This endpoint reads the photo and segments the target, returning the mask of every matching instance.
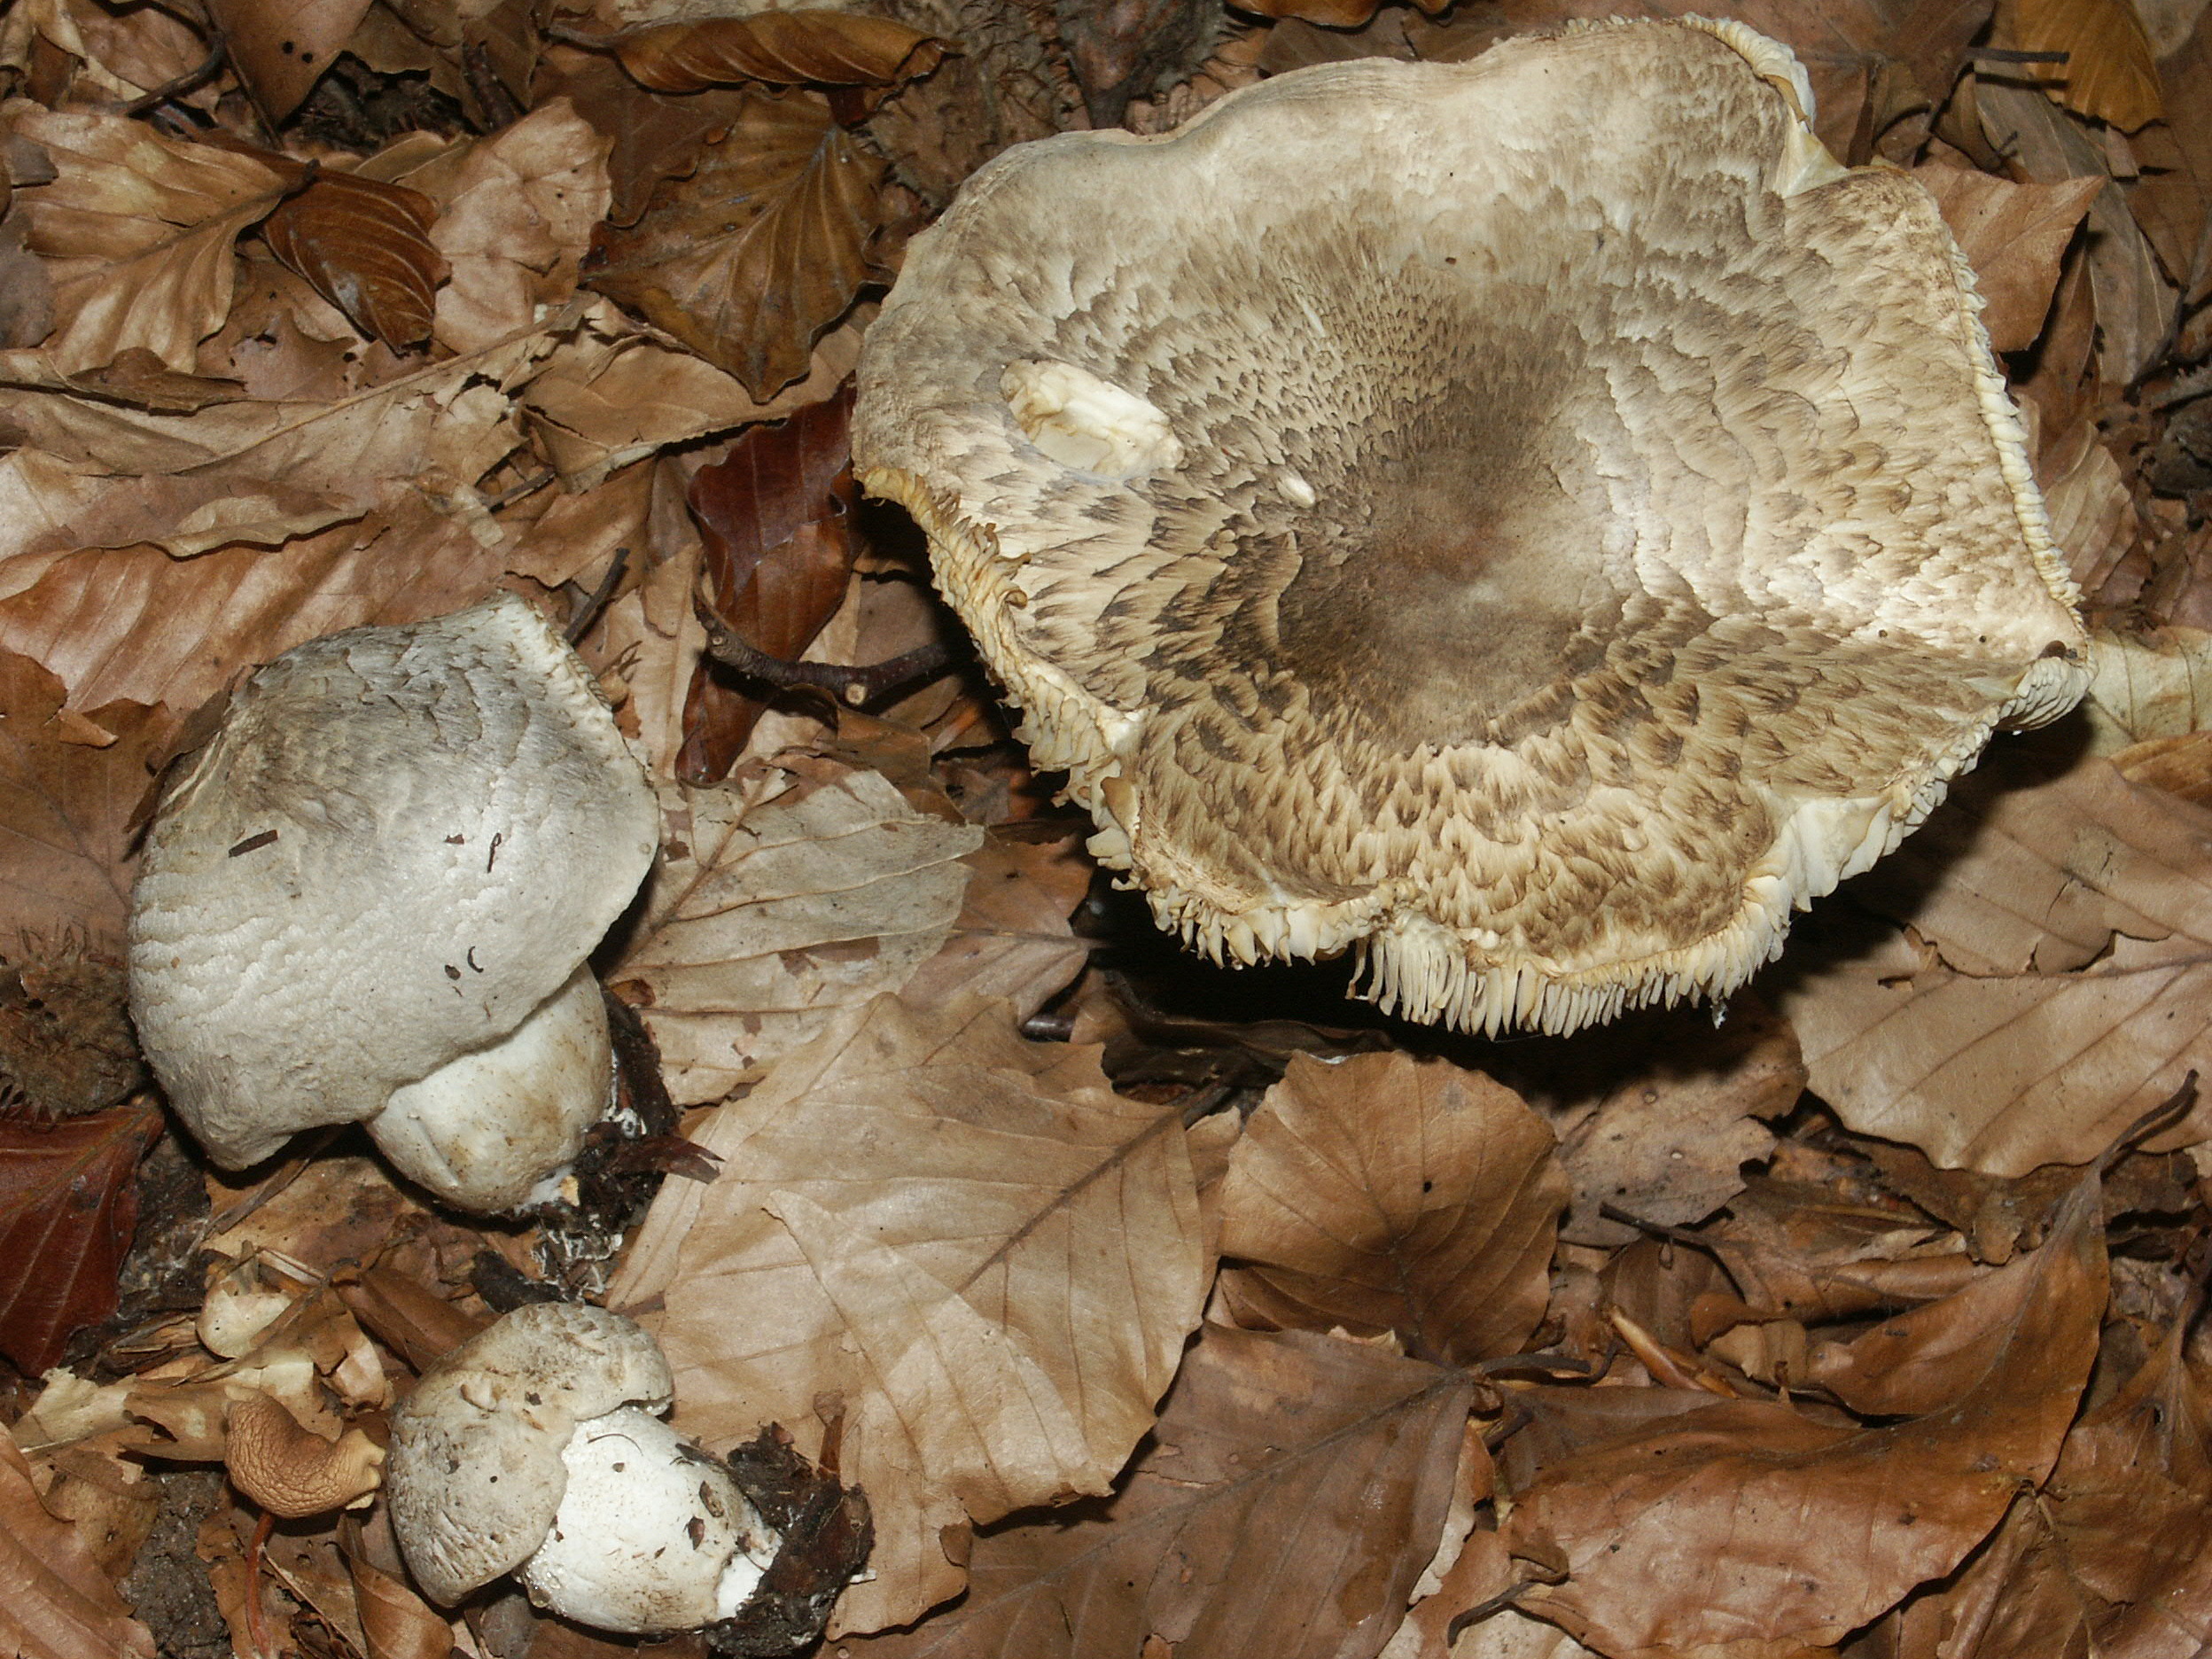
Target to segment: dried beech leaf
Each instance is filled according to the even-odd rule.
[[[842,1643],[854,1659],[1090,1658],[1105,1655],[1266,1655],[1272,1659],[1358,1659],[1375,1654],[1398,1624],[1444,1523],[1468,1403],[1468,1383],[1455,1374],[1353,1344],[1307,1334],[1258,1335],[1209,1325],[1187,1358],[1147,1447],[1107,1500],[984,1533],[974,1545],[967,1597],[912,1631]]]
[[[2045,451],[2045,499],[2054,541],[2086,595],[2096,596],[2141,541],[2141,523],[2125,478],[2112,451],[2098,439],[2095,424],[2086,420]],[[2092,642],[2092,668],[2099,648]]]
[[[539,447],[572,492],[596,489],[611,472],[664,449],[710,433],[783,417],[830,395],[849,374],[858,356],[860,331],[852,322],[830,333],[816,347],[805,377],[766,401],[755,400],[734,378],[694,356],[639,334],[611,305],[596,300],[520,395]],[[688,589],[679,599],[687,618],[691,605]]]
[[[1104,1491],[1151,1421],[1201,1310],[1205,1256],[1195,1180],[1178,1112],[1115,1095],[1098,1067],[1097,1050],[1023,1042],[1006,1004],[973,998],[923,1016],[886,996],[841,1014],[815,1041],[782,1059],[752,1094],[715,1109],[692,1138],[726,1160],[718,1182],[665,1187],[609,1297],[630,1304],[658,1295],[666,1311],[649,1316],[677,1375],[680,1425],[711,1446],[750,1437],[764,1421],[782,1421],[816,1458],[819,1400],[842,1401],[841,1478],[866,1489],[876,1522],[875,1579],[848,1590],[837,1618],[848,1632],[906,1622],[959,1590],[965,1527],[1034,1504]]]
[[[199,342],[220,328],[232,301],[235,238],[277,204],[284,187],[276,172],[251,155],[164,138],[142,121],[92,113],[27,113],[13,117],[14,132],[40,144],[57,166],[53,182],[16,191],[11,222],[20,217],[27,246],[46,257],[53,284],[56,331],[43,341],[42,351],[66,373],[98,369],[134,347],[151,352],[175,371],[193,370]]]
[[[372,0],[209,0],[209,12],[222,35],[232,65],[270,122],[279,122],[291,114],[348,43],[370,7]]]
[[[1971,1383],[1937,1412],[1890,1427],[1856,1430],[1815,1421],[1779,1402],[1733,1401],[1659,1415],[1647,1427],[1548,1461],[1515,1496],[1502,1530],[1516,1556],[1566,1563],[1563,1582],[1531,1585],[1516,1603],[1608,1654],[1712,1650],[1770,1653],[1833,1644],[1900,1601],[1914,1585],[1949,1573],[2002,1519],[2018,1487],[2040,1483],[2055,1462],[2095,1355],[2107,1287],[2098,1183],[2090,1179],[2068,1198],[2044,1247],[1998,1273],[2013,1295],[1979,1330]],[[1938,1325],[1921,1331],[1933,1341],[1949,1337]]]
[[[726,132],[702,149],[695,172],[660,186],[644,216],[630,230],[604,228],[596,239],[589,284],[736,376],[761,400],[805,374],[814,341],[847,310],[868,272],[868,245],[884,221],[879,190],[884,165],[863,152],[832,116],[827,99],[810,94],[747,97]]]
[[[2029,51],[2066,54],[2063,64],[2021,66],[2023,78],[2042,82],[2053,99],[2076,113],[2130,133],[2163,116],[2160,77],[2151,45],[2135,6],[2127,0],[2004,0],[1998,27],[2005,43]]]
[[[555,98],[491,136],[455,145],[401,176],[400,183],[433,199],[440,207],[428,238],[450,268],[450,278],[436,296],[435,334],[440,344],[456,351],[473,350],[520,330],[572,295],[593,227],[605,215],[611,199],[606,162],[611,144],[565,100]]]
[[[1971,169],[1930,165],[1915,169],[1913,176],[1936,199],[1949,230],[1973,267],[1984,305],[1982,320],[1996,352],[2012,352],[2029,347],[2038,338],[2060,276],[2060,259],[2090,204],[2104,187],[2099,179],[2081,178],[2052,184],[2018,184]]]
[[[1417,1356],[1464,1364],[1517,1351],[1545,1315],[1557,1216],[1569,1196],[1548,1127],[1509,1089],[1478,1072],[1392,1051],[1325,1063],[1300,1054],[1252,1115],[1233,1150],[1221,1193],[1223,1254],[1251,1265],[1227,1276],[1227,1293],[1242,1322],[1370,1333],[1393,1329]]]
[[[2091,201],[2084,252],[2099,331],[2098,361],[2107,381],[2127,384],[2151,367],[2166,347],[2174,296],[2149,243],[2135,220],[2118,185],[2110,182],[2107,151],[2089,132],[2035,89],[1976,78],[1974,100],[1985,139],[2029,179],[2051,185],[2076,178],[2102,178],[2107,183]]]
[[[875,772],[848,772],[810,784],[776,773],[759,794],[667,786],[662,861],[647,882],[645,911],[635,940],[610,976],[618,993],[634,1001],[659,1047],[671,1094],[682,1104],[714,1100],[814,1036],[842,1010],[897,988],[944,944],[960,908],[969,871],[958,861],[979,845],[981,831],[919,812]]]
[[[2091,662],[2092,676],[2087,699],[2101,752],[2154,739],[2186,736],[2212,726],[2212,634],[2192,628],[2170,628],[2146,635],[2101,632],[2093,638]]]
[[[695,473],[687,498],[705,548],[706,600],[718,619],[741,640],[771,657],[797,661],[845,601],[856,549],[851,519],[855,494],[850,469],[849,390],[773,424],[756,425],[735,441],[725,456]],[[678,775],[689,783],[709,783],[728,775],[767,705],[703,662],[695,672],[686,708],[686,743],[678,760]]]
[[[419,344],[430,336],[436,289],[449,273],[448,264],[429,238],[439,212],[432,199],[414,190],[341,172],[324,171],[303,191],[287,200],[263,223],[261,235],[272,251],[367,335],[397,349]]]
[[[0,1429],[0,1647],[19,1659],[154,1659],[153,1636],[131,1614],[77,1528],[56,1519],[43,1507],[29,1464],[11,1436]]]
[[[159,1110],[144,1104],[121,1106],[84,1117],[47,1123],[21,1113],[0,1118],[0,1351],[26,1375],[36,1375],[58,1363],[69,1336],[109,1317],[118,1305],[118,1275],[138,1214],[136,1174],[139,1160],[162,1130]]]
[[[0,651],[0,894],[12,928],[55,941],[68,934],[104,946],[120,943],[128,909],[129,821],[152,781],[146,760],[164,749],[179,721],[169,710],[117,705],[95,710],[87,721],[118,740],[100,747],[70,740],[60,720],[61,686],[51,674],[25,657]]]
[[[2167,794],[2126,783],[2107,760],[2086,758],[2059,776],[2038,779],[2022,744],[1995,752],[1889,863],[1851,889],[1860,901],[1907,923],[1933,946],[1933,960],[1897,937],[1846,959],[1813,966],[1786,993],[1785,1009],[1803,1041],[1812,1087],[1854,1130],[1917,1146],[1938,1164],[2016,1177],[2043,1164],[2086,1164],[2130,1122],[2175,1090],[2191,1067],[2212,1076],[2212,818]],[[2159,1143],[2165,1147],[2203,1137],[2202,1116]]]
[[[923,32],[888,19],[828,9],[763,10],[750,16],[712,18],[650,27],[598,43],[613,51],[627,71],[641,84],[660,93],[684,93],[752,81],[776,85],[885,86],[931,72],[944,57],[944,46]]]
[[[1087,942],[1075,936],[1069,919],[1087,894],[1095,867],[1083,853],[1079,836],[1048,844],[1020,840],[994,832],[963,861],[971,871],[962,908],[943,948],[918,970],[901,992],[902,999],[918,1007],[939,1007],[962,993],[1006,999],[1024,1019],[1033,1014],[1080,972],[1090,954]]]

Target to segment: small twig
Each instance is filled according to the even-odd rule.
[[[1455,1616],[1446,1625],[1444,1644],[1448,1650],[1466,1630],[1515,1605],[1526,1590],[1531,1587],[1533,1581],[1523,1580]]]
[[[121,106],[117,113],[129,119],[143,115],[167,103],[187,95],[214,78],[228,58],[228,43],[221,30],[210,22],[209,28],[213,43],[207,58],[200,64]]]
[[[1608,1203],[1601,1203],[1600,1213],[1602,1218],[1662,1239],[1690,1248],[1708,1256],[1715,1255],[1710,1242],[1697,1235],[1684,1229],[1648,1220],[1624,1211]]]
[[[952,651],[941,643],[933,643],[875,665],[855,666],[791,661],[764,653],[722,624],[702,601],[695,601],[695,609],[707,634],[706,654],[719,664],[744,677],[778,689],[802,688],[822,690],[849,707],[861,708],[905,687],[935,678],[952,666]]]
[[[548,469],[534,476],[524,479],[500,494],[486,501],[483,504],[487,511],[498,511],[541,490],[556,480],[557,474],[554,470]]]
[[[596,621],[601,612],[611,598],[626,571],[631,549],[626,545],[617,549],[607,570],[597,588],[585,599],[566,626],[564,636],[572,646],[575,645]]]
[[[1991,47],[1980,47],[1970,50],[1967,55],[1969,60],[1977,63],[2034,65],[2038,64],[2065,65],[2070,60],[2070,53],[2063,51],[2032,51]]]
[[[263,1616],[261,1585],[263,1553],[273,1529],[273,1513],[263,1509],[253,1530],[245,1555],[246,1586],[245,1612],[248,1640],[256,1659],[276,1659]]]

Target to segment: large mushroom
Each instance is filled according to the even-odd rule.
[[[296,647],[261,668],[234,695],[216,734],[171,788],[150,830],[132,902],[130,1009],[147,1056],[175,1108],[218,1162],[231,1168],[260,1162],[300,1129],[361,1120],[394,1166],[446,1200],[477,1211],[507,1211],[546,1196],[610,1102],[614,1073],[605,1011],[587,959],[643,880],[658,847],[658,810],[650,788],[575,653],[524,600],[509,596],[416,626],[352,629]]]
[[[2086,642],[1964,264],[1925,191],[1891,168],[1843,169],[1812,136],[1808,82],[1788,51],[1737,23],[1596,25],[1504,43],[1467,65],[1349,62],[1289,74],[1227,97],[1164,138],[1084,132],[1016,147],[976,175],[939,225],[916,239],[865,348],[853,435],[864,483],[907,505],[930,535],[938,580],[1024,715],[1022,735],[1098,822],[1093,851],[1145,888],[1161,923],[1238,962],[1365,950],[1367,994],[1413,1018],[1566,1032],[1631,1006],[1727,993],[1779,951],[1792,912],[1878,859],[1921,821],[1997,728],[2048,721],[2080,695]]]

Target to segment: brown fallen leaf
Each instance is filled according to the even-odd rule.
[[[1355,1344],[1309,1334],[1255,1335],[1209,1324],[1186,1359],[1147,1448],[1107,1499],[984,1532],[974,1544],[967,1597],[912,1631],[843,1643],[855,1659],[966,1659],[1018,1654],[1028,1659],[1088,1659],[1094,1655],[1267,1655],[1273,1659],[1371,1659],[1398,1624],[1445,1518],[1470,1390],[1459,1375]]]
[[[135,1619],[76,1529],[57,1519],[43,1508],[27,1459],[6,1431],[0,1429],[0,1645],[21,1659],[154,1659],[152,1633]]]
[[[1381,0],[1255,0],[1254,4],[1241,8],[1267,18],[1292,19],[1335,28],[1357,28],[1369,22],[1381,7]],[[1421,10],[1433,15],[1447,9],[1448,0],[1421,0]]]
[[[62,370],[73,372],[100,368],[133,347],[150,351],[175,371],[192,370],[199,342],[221,327],[234,292],[232,245],[238,234],[275,208],[286,186],[277,172],[254,156],[165,138],[143,122],[93,113],[47,113],[20,107],[10,124],[16,134],[38,144],[55,165],[52,181],[15,191],[9,222],[20,223],[27,247],[44,257],[52,283],[55,329],[40,348]]]
[[[845,601],[856,551],[852,516],[855,495],[850,467],[850,393],[845,390],[776,424],[753,426],[730,445],[728,455],[695,472],[687,498],[705,549],[706,602],[721,624],[754,649],[770,657],[796,662]],[[676,773],[686,783],[710,784],[726,775],[743,751],[766,704],[703,661],[694,674],[685,712],[686,739]]]
[[[606,164],[611,144],[566,101],[555,97],[500,132],[453,144],[395,181],[435,200],[440,208],[428,239],[449,267],[450,277],[436,295],[435,333],[440,343],[456,351],[473,350],[526,326],[538,315],[567,301],[575,289],[593,226],[605,216],[611,199]]]
[[[611,51],[639,84],[661,93],[686,93],[751,82],[775,85],[885,86],[930,73],[945,56],[945,45],[923,32],[886,18],[827,8],[762,11],[749,16],[715,17],[645,27],[609,39],[575,42]]]
[[[2138,12],[2127,0],[2000,0],[1995,33],[1998,43],[2032,52],[2064,54],[2061,64],[2029,63],[2019,66],[2022,78],[2043,84],[2053,100],[2079,114],[2130,133],[2163,116],[2158,67]]]
[[[671,1094],[681,1105],[715,1100],[813,1037],[841,1012],[900,986],[943,945],[960,910],[969,873],[958,861],[979,845],[981,830],[919,812],[876,773],[836,771],[812,782],[773,771],[748,790],[666,788],[663,859],[647,883],[643,915],[634,943],[609,974],[616,993],[634,1003],[659,1047]]]
[[[291,114],[344,49],[370,7],[370,0],[211,0],[209,11],[227,45],[232,64],[265,117],[274,125]]]
[[[844,1410],[839,1477],[866,1490],[876,1525],[875,1577],[847,1591],[834,1629],[864,1632],[908,1621],[961,1589],[967,1528],[1027,1506],[1102,1492],[1146,1429],[1200,1313],[1205,1256],[1195,1181],[1178,1112],[1113,1094],[1092,1050],[1021,1041],[1007,1005],[974,998],[924,1016],[886,997],[842,1014],[813,1044],[785,1056],[748,1095],[719,1107],[692,1138],[726,1160],[720,1180],[665,1187],[609,1295],[652,1326],[676,1373],[680,1427],[711,1447],[750,1437],[764,1421],[781,1421],[819,1459],[818,1401],[834,1396]]]
[[[8,712],[0,727],[0,886],[12,925],[25,934],[42,936],[50,950],[71,936],[111,951],[120,947],[128,906],[130,819],[152,782],[146,761],[165,751],[180,719],[167,709],[111,704],[75,721],[62,712],[62,687],[56,677],[25,657],[0,651],[0,708]]]
[[[1767,1157],[1776,1141],[1764,1122],[1789,1113],[1804,1088],[1805,1072],[1795,1034],[1760,996],[1742,992],[1731,999],[1719,1025],[1705,1009],[1635,1014],[1539,1060],[1502,1047],[1490,1063],[1552,1125],[1575,1196],[1562,1235],[1577,1242],[1616,1246],[1636,1235],[1631,1224],[1604,1216],[1607,1206],[1642,1222],[1679,1226],[1703,1220],[1743,1188],[1745,1166]]]
[[[1979,1344],[1959,1369],[1972,1379],[1937,1412],[1891,1427],[1860,1430],[1817,1421],[1778,1402],[1736,1401],[1691,1408],[1547,1463],[1516,1492],[1502,1531],[1517,1557],[1566,1565],[1562,1582],[1533,1584],[1516,1602],[1605,1653],[1640,1655],[1710,1647],[1747,1653],[1833,1643],[1893,1606],[1915,1585],[1947,1573],[2000,1523],[2020,1484],[2041,1483],[2055,1462],[2095,1355],[2107,1283],[2097,1181],[2090,1178],[2068,1197],[2043,1249],[1991,1274],[2008,1292],[2004,1306],[1983,1307]],[[1946,1342],[1953,1333],[1929,1320],[1920,1334]]]
[[[0,1117],[0,1351],[25,1375],[36,1375],[58,1363],[70,1336],[113,1314],[118,1302],[118,1273],[137,1219],[136,1170],[141,1157],[162,1131],[160,1114],[152,1105],[136,1103],[64,1121],[43,1121],[19,1111]]]
[[[1985,306],[1981,318],[1995,351],[2023,350],[2038,338],[2060,276],[2060,258],[2091,201],[2104,187],[2100,181],[2086,177],[2050,184],[2017,184],[1975,170],[1931,164],[1914,168],[1913,177],[1934,196],[1954,239],[1971,264]]]
[[[1512,1091],[1480,1073],[1397,1052],[1324,1062],[1297,1055],[1245,1125],[1220,1193],[1223,1254],[1249,1265],[1223,1271],[1223,1294],[1242,1324],[1368,1333],[1394,1330],[1415,1356],[1460,1365],[1518,1351],[1545,1315],[1557,1217],[1569,1196],[1548,1128]]]
[[[2174,1090],[2191,1066],[2212,1072],[2204,989],[2212,969],[2212,816],[2165,793],[2126,783],[2107,760],[2084,759],[2055,776],[2024,743],[1994,752],[1897,855],[1851,890],[1860,902],[1909,923],[1934,956],[1892,932],[1844,959],[1815,963],[1784,993],[1784,1007],[1803,1040],[1813,1087],[1854,1130],[1916,1145],[1938,1164],[2017,1176],[2045,1164],[2083,1164],[2098,1156],[2127,1123]],[[2165,1149],[2205,1135],[2204,1119],[2196,1118],[2154,1144]]]
[[[980,847],[963,860],[971,871],[961,911],[945,946],[907,982],[900,997],[917,1007],[939,1007],[960,994],[975,994],[1003,999],[1025,1020],[1069,984],[1089,960],[1090,944],[1074,935],[1069,918],[1088,893],[1095,867],[1083,853],[1079,836],[1043,843],[993,830]]]
[[[263,223],[260,233],[273,253],[347,316],[364,334],[395,348],[412,347],[429,339],[436,292],[451,269],[429,235],[438,217],[438,205],[419,191],[343,172],[323,169],[300,192],[286,199]]]
[[[836,121],[826,97],[794,91],[779,97],[747,97],[723,134],[701,150],[694,172],[658,187],[643,217],[632,229],[603,228],[596,238],[586,282],[730,372],[762,400],[806,373],[813,344],[849,308],[869,270],[870,245],[884,221],[879,190],[884,165],[863,152]]]

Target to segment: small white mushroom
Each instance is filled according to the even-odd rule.
[[[652,792],[581,663],[528,604],[508,596],[417,626],[350,629],[279,656],[237,692],[217,733],[171,790],[149,832],[131,919],[130,1005],[143,1046],[172,1103],[218,1162],[233,1168],[260,1161],[302,1128],[362,1120],[396,1167],[448,1201],[475,1211],[509,1211],[547,1195],[611,1100],[613,1063],[600,993],[585,961],[634,893],[654,857],[659,818]]]
[[[735,1615],[752,1593],[782,1542],[736,1487],[725,1466],[682,1440],[658,1415],[672,1401],[673,1378],[657,1344],[635,1321],[589,1305],[541,1303],[512,1312],[435,1363],[394,1415],[387,1484],[395,1532],[411,1573],[432,1600],[450,1606],[503,1573],[515,1572],[537,1604],[598,1629],[632,1634],[696,1628]]]

